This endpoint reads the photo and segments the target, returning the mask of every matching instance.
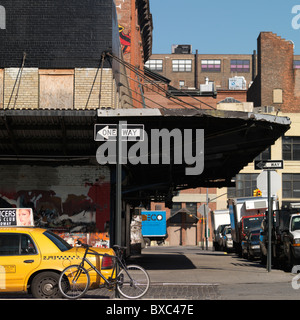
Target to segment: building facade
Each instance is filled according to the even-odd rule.
[[[180,53],[174,49],[172,54],[152,54],[146,65],[150,69],[170,79],[170,84],[179,89],[192,92],[200,85],[199,80],[207,78],[215,83],[217,93],[215,97],[202,96],[199,91],[199,99],[218,109],[225,108],[289,117],[292,122],[290,130],[259,156],[256,160],[284,160],[284,170],[277,170],[282,180],[282,187],[277,193],[279,206],[285,206],[292,202],[300,202],[300,133],[299,129],[300,115],[300,84],[299,80],[300,56],[294,54],[292,41],[286,40],[271,32],[261,32],[257,40],[257,56],[255,51],[250,55],[209,55],[193,54],[189,52],[190,48],[179,48]],[[226,209],[227,205],[227,199],[231,197],[244,197],[252,196],[254,191],[257,187],[256,179],[260,172],[254,169],[254,161],[241,171],[235,178],[235,186],[230,188],[212,189],[200,188],[182,191],[173,199],[174,203],[173,209],[167,209],[169,236],[166,243],[173,245],[204,245],[206,236],[211,247],[212,232],[209,218],[208,220],[208,234],[205,234],[206,223],[204,215],[200,208],[203,204],[208,203],[210,211]],[[231,82],[236,76],[245,78],[243,90],[238,90]],[[184,97],[184,92],[181,98],[197,105],[190,97]],[[162,204],[155,203],[151,206],[153,210]],[[242,108],[234,99],[244,103]],[[226,97],[235,97],[226,101]],[[162,96],[159,103],[163,103]],[[165,106],[172,107],[171,103]]]
[[[172,46],[172,54],[152,54],[145,66],[162,77],[161,85],[172,94],[181,99],[181,104],[175,99],[167,99],[163,94],[159,94],[151,85],[145,87],[146,104],[151,107],[163,106],[167,108],[194,108],[253,111],[253,103],[247,103],[247,92],[256,74],[257,57],[255,51],[251,54],[246,55],[233,54],[221,55],[192,53],[191,46],[187,45]],[[226,205],[227,193],[227,188],[200,188],[182,190],[173,199],[173,206],[171,210],[162,203],[151,203],[151,210],[159,208],[167,211],[168,236],[166,243],[170,245],[195,245],[206,246],[206,238],[211,247],[212,236],[209,213],[203,212],[204,205],[208,205],[209,210],[223,209]],[[212,83],[213,87],[206,90],[205,86]],[[163,78],[170,79],[169,83],[164,82]],[[205,227],[208,222],[208,228]]]
[[[282,180],[282,187],[277,193],[280,205],[288,205],[293,202],[300,202],[300,194],[298,190],[300,173],[300,155],[298,151],[298,144],[300,140],[299,122],[300,120],[300,97],[299,92],[300,88],[299,77],[299,55],[294,55],[294,46],[292,41],[284,39],[277,35],[271,32],[261,32],[257,40],[258,56],[258,71],[257,76],[253,84],[248,91],[248,100],[253,101],[257,111],[262,112],[267,112],[278,115],[284,115],[289,117],[292,123],[290,130],[265,152],[264,157],[275,160],[280,159],[284,160],[284,170],[277,170]],[[240,179],[247,179],[253,181],[259,172],[254,172],[252,163],[241,172]]]
[[[236,54],[205,54],[191,53],[191,49],[186,51],[173,48],[173,53],[169,54],[152,54],[150,58],[146,63],[147,67],[156,72],[171,80],[170,85],[179,88],[199,89],[200,84],[204,84],[206,78],[214,82],[217,90],[230,90],[246,90],[255,78],[256,72],[256,53],[254,50],[253,54],[246,54],[242,55]],[[239,83],[234,83],[228,79],[232,79],[235,77],[244,77],[244,81]]]
[[[6,27],[0,30],[0,151],[0,197],[1,207],[29,207],[33,209],[36,225],[53,229],[73,243],[77,237],[85,238],[90,243],[96,246],[101,245],[104,234],[108,230],[111,217],[114,213],[114,206],[111,173],[109,166],[100,166],[96,161],[97,144],[94,140],[94,125],[97,121],[97,109],[128,108],[133,106],[130,84],[125,66],[120,62],[126,54],[120,31],[116,1],[83,1],[62,2],[57,0],[51,1],[4,1],[0,3],[5,8],[6,18]],[[140,23],[144,24],[151,18],[148,1],[134,1],[135,7],[128,10],[128,15],[135,23],[136,32],[140,34],[138,38],[131,41],[131,48],[139,48],[138,62],[144,64],[144,59],[151,51],[151,36],[141,33]],[[110,60],[104,55],[107,51],[116,58]],[[129,1],[118,1],[126,6]]]

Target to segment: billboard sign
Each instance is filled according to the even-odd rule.
[[[0,227],[15,226],[34,226],[33,212],[31,208],[0,208]]]

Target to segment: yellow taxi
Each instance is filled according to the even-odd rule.
[[[58,281],[61,271],[67,266],[80,263],[85,249],[81,247],[72,247],[64,240],[57,235],[46,229],[31,227],[0,227],[0,292],[25,292],[30,293],[37,298],[60,298],[60,293],[58,287]],[[111,276],[113,263],[111,257],[89,255],[88,259],[107,277]],[[90,274],[93,287],[100,285],[103,280],[93,271]],[[114,250],[107,248],[91,248],[101,254],[105,254],[114,255]]]

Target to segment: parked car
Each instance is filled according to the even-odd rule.
[[[45,229],[30,227],[0,227],[0,292],[25,292],[30,293],[37,298],[56,298],[60,296],[59,290],[57,285],[60,273],[64,268],[72,264],[76,264],[80,263],[85,249],[81,247],[73,247],[57,235]],[[105,257],[92,255],[88,258],[95,266],[100,267],[103,274],[107,277],[111,276],[113,263],[111,257]],[[97,287],[103,281],[100,277],[96,277],[96,272],[90,272],[91,280],[91,287]],[[99,253],[104,254],[114,255],[113,249],[103,248],[91,248]]]
[[[261,256],[260,241],[260,230],[253,230],[249,233],[248,244],[248,259],[253,260],[251,259],[257,258]]]
[[[224,251],[228,252],[232,250],[233,250],[233,243],[231,235],[231,226],[225,226],[225,227],[222,233],[221,242],[222,240],[221,246],[222,250],[226,250]]]
[[[216,240],[215,249],[216,251],[220,250],[224,250],[224,246],[223,235],[224,230],[226,227],[230,227],[230,224],[226,225],[219,225],[215,233],[215,242]]]
[[[250,231],[246,233],[244,238],[241,244],[242,246],[242,257],[251,260],[257,257],[260,257],[261,253],[260,244],[260,230],[250,230]]]

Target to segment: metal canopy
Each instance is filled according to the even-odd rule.
[[[0,159],[21,159],[25,162],[27,158],[32,160],[37,159],[43,159],[50,162],[55,158],[57,159],[67,157],[74,158],[89,156],[94,156],[97,148],[97,146],[93,140],[93,127],[97,120],[96,114],[95,110],[8,110],[0,110]]]
[[[65,161],[70,164],[74,161],[80,163],[95,162],[96,151],[100,144],[94,141],[94,123],[117,123],[122,120],[130,124],[144,124],[147,134],[154,128],[171,130],[175,128],[182,129],[204,129],[204,170],[201,175],[191,176],[185,175],[186,164],[154,165],[133,165],[129,163],[123,166],[127,174],[126,182],[123,186],[123,199],[134,202],[142,199],[168,201],[178,190],[196,187],[220,187],[232,185],[231,180],[239,171],[286,132],[290,126],[290,118],[244,112],[213,110],[174,109],[167,110],[155,109],[127,109],[79,110],[13,110],[8,109],[0,111],[0,159],[3,164],[19,161],[23,163],[45,163],[55,165]]]
[[[99,122],[104,123],[115,123],[122,120],[134,124],[141,123],[145,125],[145,129],[149,135],[150,130],[154,128],[160,129],[165,128],[171,131],[175,128],[184,129],[204,129],[204,152],[205,156],[203,173],[201,175],[189,176],[185,175],[186,165],[140,165],[126,165],[131,183],[123,187],[124,198],[135,200],[136,194],[140,195],[137,200],[149,198],[169,202],[177,191],[188,188],[203,187],[216,187],[233,186],[231,179],[258,155],[272,144],[290,128],[290,119],[286,117],[279,117],[252,113],[232,111],[214,110],[172,109],[167,110],[149,109],[129,109],[127,110],[98,110]]]

